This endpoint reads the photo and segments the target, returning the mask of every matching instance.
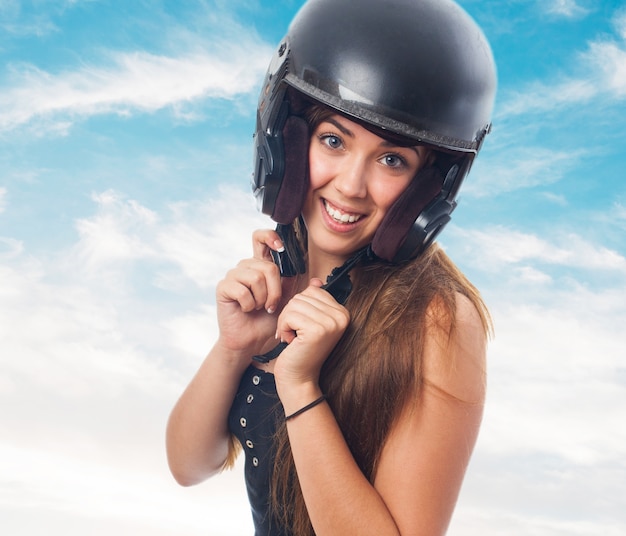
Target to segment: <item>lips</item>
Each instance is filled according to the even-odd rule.
[[[350,223],[355,223],[363,216],[360,214],[345,212],[336,207],[332,205],[326,200],[324,200],[324,207],[328,215],[336,222],[345,224]]]

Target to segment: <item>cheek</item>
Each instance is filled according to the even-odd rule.
[[[309,154],[309,172],[310,190],[314,190],[321,187],[329,181],[329,172],[328,167],[318,155],[316,155],[314,150],[310,149]]]
[[[385,212],[389,209],[408,187],[410,180],[405,181],[400,181],[396,182],[392,181],[381,182],[375,185],[370,187],[370,195],[380,211]]]

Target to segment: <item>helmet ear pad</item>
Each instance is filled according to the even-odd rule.
[[[285,225],[290,224],[300,215],[309,187],[309,159],[308,155],[309,145],[309,127],[307,122],[299,116],[291,115],[286,120],[282,132],[282,137],[284,148],[284,173],[271,216],[274,221]]]
[[[429,165],[419,170],[407,188],[392,205],[383,219],[373,238],[371,247],[374,254],[378,257],[389,262],[400,262],[416,256],[423,250],[425,245],[422,236],[410,237],[409,234],[415,232],[414,225],[428,205],[433,203],[442,191],[442,187],[444,180],[442,172],[435,166]],[[408,248],[401,248],[406,243],[411,243],[410,252],[404,251]]]

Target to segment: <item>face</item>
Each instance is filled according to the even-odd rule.
[[[358,249],[370,243],[375,233],[388,210],[407,187],[427,157],[427,149],[422,146],[407,147],[396,145],[374,134],[358,124],[339,115],[333,115],[319,123],[311,137],[309,150],[310,186],[302,213],[307,227],[310,255],[323,254],[334,258],[336,265],[340,264]]]

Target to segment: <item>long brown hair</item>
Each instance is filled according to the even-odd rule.
[[[401,266],[378,263],[355,269],[351,276],[354,288],[346,304],[351,314],[351,324],[323,366],[320,377],[320,384],[355,460],[365,476],[373,483],[382,450],[393,424],[407,403],[418,403],[423,382],[422,359],[426,329],[434,325],[446,337],[452,337],[456,328],[455,316],[457,292],[466,296],[478,310],[486,334],[491,330],[488,312],[477,290],[457,268],[438,245],[434,244],[417,259]],[[271,499],[274,513],[294,536],[310,536],[314,535],[295,469],[285,424],[276,431],[277,452],[271,487]]]

